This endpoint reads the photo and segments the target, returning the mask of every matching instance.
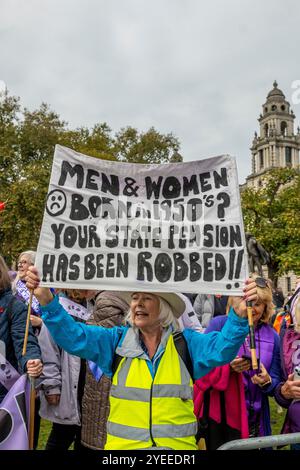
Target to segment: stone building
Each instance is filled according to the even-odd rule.
[[[251,173],[246,179],[246,184],[241,187],[241,191],[245,187],[251,187],[258,188],[263,185],[262,179],[270,169],[278,167],[288,167],[299,168],[300,132],[300,127],[297,128],[297,132],[295,135],[294,128],[295,115],[290,108],[290,103],[286,100],[283,92],[279,89],[276,81],[274,81],[273,88],[268,94],[265,102],[262,106],[262,112],[258,119],[260,125],[259,136],[256,131],[255,133],[251,148],[252,158],[252,168]],[[287,275],[283,276],[278,279],[278,286],[282,288],[285,295],[295,288],[296,276],[294,272],[288,272]],[[264,267],[264,276],[268,278],[268,272],[267,267]]]
[[[295,116],[288,101],[286,101],[284,93],[279,89],[276,80],[273,84],[273,89],[268,93],[266,101],[262,107],[262,112],[258,119],[260,126],[259,136],[255,133],[251,148],[252,156],[252,172],[246,179],[246,186],[257,188],[262,185],[262,177],[271,169],[277,167],[299,167],[300,133],[300,127],[297,128],[297,135],[294,131],[294,124]]]

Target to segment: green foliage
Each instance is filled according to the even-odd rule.
[[[116,136],[115,146],[117,159],[121,161],[140,163],[167,163],[172,157],[173,153],[178,151],[179,143],[177,139],[171,134],[166,135],[166,136],[159,133],[152,127],[145,133],[139,134],[137,130],[131,127],[124,128]]]
[[[18,115],[20,108],[19,99],[15,97],[10,97],[6,91],[0,94],[0,190],[6,189],[14,177],[16,168],[16,150],[18,146]]]
[[[45,450],[45,447],[50,433],[52,428],[52,422],[49,421],[41,418],[40,426],[38,443],[37,450]]]
[[[116,160],[114,146],[115,146],[113,137],[111,135],[111,130],[105,122],[101,124],[96,124],[90,131],[87,127],[82,127],[75,130],[66,130],[60,137],[59,144],[66,146],[84,154],[103,159]]]
[[[137,129],[130,127],[123,128],[116,134],[112,136],[112,131],[106,123],[96,123],[92,129],[83,126],[76,129],[68,129],[67,124],[44,102],[38,109],[31,111],[21,108],[20,99],[9,95],[7,91],[0,95],[0,202],[6,202],[6,209],[0,213],[0,252],[11,263],[22,250],[36,249],[38,241],[50,176],[55,145],[59,144],[73,149],[81,153],[103,159],[142,163],[162,163],[170,161],[179,148],[179,141],[171,134],[164,135],[151,128],[146,132],[140,134]]]
[[[300,272],[300,200],[299,196],[300,192],[300,175],[295,169],[287,168],[279,168],[270,171],[264,181],[264,185],[258,189],[247,188],[242,193],[242,204],[245,226],[245,230],[250,232],[260,241],[270,254],[271,260],[269,267],[271,273],[271,277],[275,279],[280,275],[290,270]]]

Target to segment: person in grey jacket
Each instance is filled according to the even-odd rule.
[[[43,324],[38,338],[44,364],[43,373],[40,378],[39,385],[41,405],[40,408],[40,416],[44,419],[51,421],[53,424],[46,446],[45,450],[67,450],[74,441],[74,450],[81,450],[81,403],[83,392],[85,373],[85,361],[76,356],[69,354],[57,345],[54,341],[46,326]],[[85,322],[91,312],[82,304],[86,304],[86,299],[94,295],[94,291],[66,290],[60,293],[61,302],[67,302],[64,305],[69,307],[68,311],[76,321],[81,321]]]
[[[228,297],[226,296],[206,294],[198,294],[194,302],[193,306],[197,316],[203,328],[206,329],[209,323],[212,318],[219,315],[223,315],[226,313],[226,309],[227,301]]]
[[[196,298],[195,299],[194,304],[193,306],[197,316],[203,328],[206,328],[214,314],[214,296],[210,294],[198,294]]]

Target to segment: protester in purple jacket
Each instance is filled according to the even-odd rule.
[[[247,409],[248,416],[249,432],[250,437],[262,436],[271,434],[270,415],[268,395],[272,396],[277,385],[281,380],[280,350],[279,341],[279,336],[269,323],[270,318],[274,311],[274,306],[272,302],[272,292],[267,283],[265,288],[257,287],[259,299],[253,306],[253,321],[255,329],[256,349],[257,358],[259,358],[260,368],[259,372],[251,370],[250,352],[249,343],[249,338],[248,336],[240,349],[237,356],[230,364],[232,373],[243,374],[243,379]],[[205,333],[222,329],[227,320],[227,316],[225,315],[213,318],[207,328]],[[228,307],[230,306],[231,298],[228,299]]]
[[[297,373],[300,367],[300,279],[299,277],[295,295],[290,299],[291,309],[291,322],[289,326],[284,321],[280,333],[280,348],[283,379],[276,387],[274,395],[276,400],[280,406],[288,409],[282,432],[285,433],[300,432],[300,375]],[[295,450],[300,450],[300,444],[295,444],[290,447]]]

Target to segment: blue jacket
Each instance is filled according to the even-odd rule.
[[[79,323],[74,321],[65,311],[59,302],[57,296],[47,306],[41,307],[43,320],[50,332],[55,342],[69,353],[96,362],[107,377],[112,377],[112,365],[116,348],[121,345],[129,326],[106,328]],[[209,372],[213,367],[230,362],[235,356],[248,333],[248,324],[247,319],[240,318],[231,309],[226,325],[221,332],[215,332],[205,335],[189,329],[184,329],[183,334],[186,340],[193,364],[194,374],[194,379],[198,379]],[[164,354],[160,346],[151,362],[148,357],[147,365],[154,375],[159,361],[154,360]],[[136,357],[140,354],[136,353]]]
[[[33,333],[31,326],[30,326],[29,331],[26,355],[22,357],[22,351],[24,339],[27,315],[27,306],[19,300],[15,299],[12,305],[10,320],[9,320],[7,312],[7,307],[13,295],[11,290],[7,288],[7,290],[0,292],[0,340],[5,344],[5,352],[6,358],[15,369],[22,373],[26,372],[26,364],[29,359],[41,359],[40,349],[36,338]],[[6,388],[0,385],[0,404],[7,392]],[[3,343],[2,346],[1,351],[3,348]]]

